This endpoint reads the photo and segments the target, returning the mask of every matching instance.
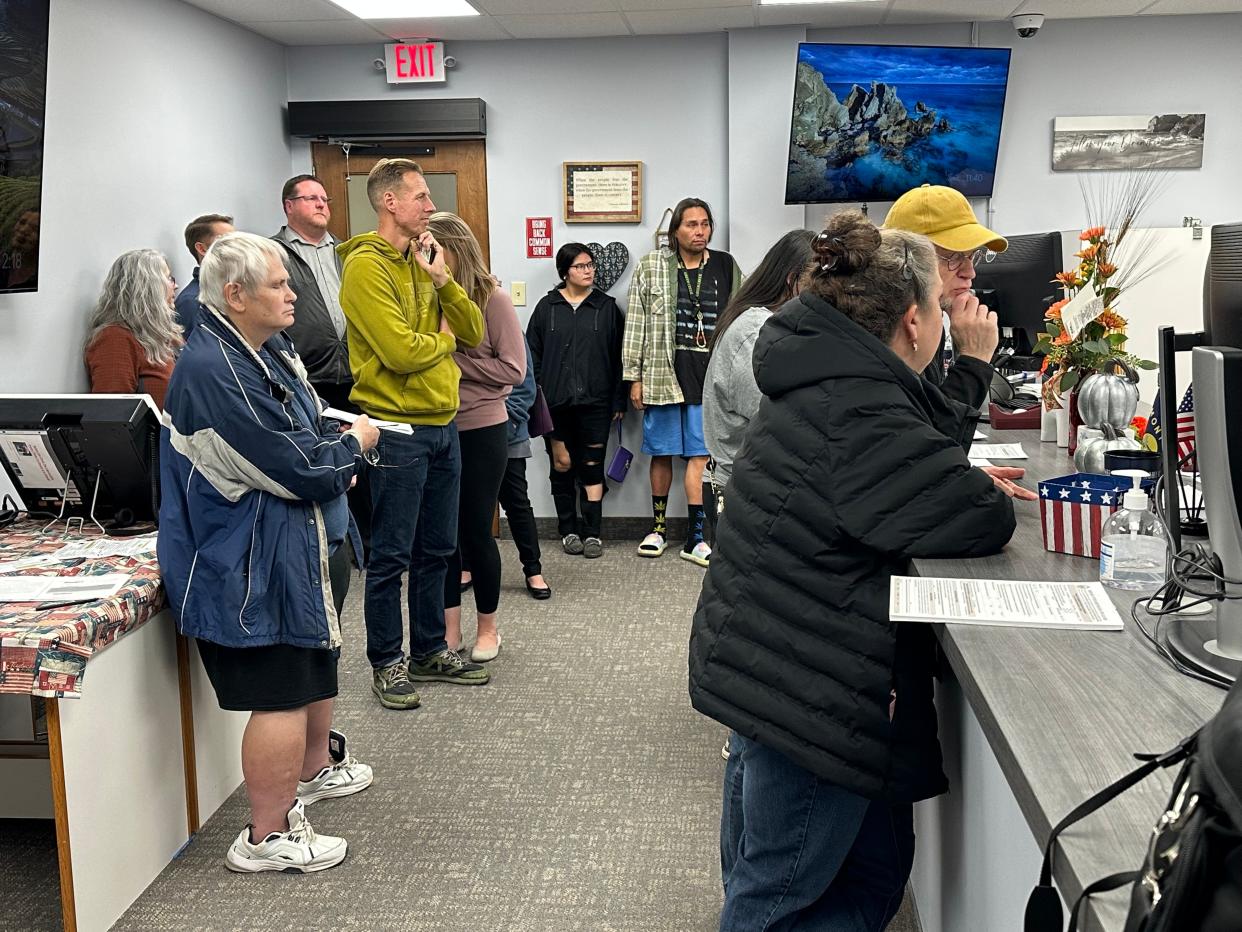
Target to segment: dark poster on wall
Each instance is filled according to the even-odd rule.
[[[0,0],[0,292],[30,292],[38,290],[39,240],[43,159],[48,26],[50,0]]]

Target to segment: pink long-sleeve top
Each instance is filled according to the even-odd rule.
[[[481,343],[476,347],[455,352],[453,357],[461,370],[460,405],[456,418],[459,431],[477,429],[507,422],[508,418],[505,402],[513,387],[525,378],[526,354],[524,338],[510,295],[502,289],[496,289],[483,308],[485,334]]]

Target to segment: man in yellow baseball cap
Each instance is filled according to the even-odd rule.
[[[977,267],[1007,247],[1007,240],[979,223],[967,199],[957,190],[944,186],[924,184],[903,194],[892,206],[884,222],[884,227],[926,235],[932,242],[938,257],[942,284],[940,304],[947,316],[955,354],[953,364],[946,369],[944,365],[944,334],[941,338],[941,351],[924,373],[925,378],[939,386],[944,393],[976,410],[986,401],[993,372],[990,364],[1000,340],[996,315],[979,302],[972,289]]]
[[[947,368],[944,364],[945,334],[941,334],[940,352],[922,375],[938,386],[944,394],[977,410],[987,401],[994,370],[990,364],[1000,339],[996,314],[978,301],[972,289],[977,267],[1008,247],[1006,239],[979,223],[966,197],[953,188],[926,184],[904,193],[891,207],[883,226],[923,234],[931,240],[938,258],[942,284],[940,303],[948,322],[955,358]],[[1015,484],[1025,473],[1020,467],[984,467],[998,487],[1012,496],[1031,501],[1039,496]]]

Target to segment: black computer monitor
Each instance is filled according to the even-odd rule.
[[[1002,353],[1019,356],[1029,356],[1037,334],[1044,330],[1044,316],[1048,307],[1060,294],[1060,287],[1055,281],[1055,275],[1063,269],[1062,239],[1059,232],[1008,236],[1008,248],[990,261],[977,266],[974,288],[981,301],[997,312],[998,323],[1002,330]]]
[[[1211,230],[1211,243],[1204,284],[1204,330],[1211,345],[1242,348],[1242,223],[1214,225]]]
[[[1192,349],[1192,370],[1195,394],[1195,439],[1211,548],[1219,564],[1219,575],[1230,580],[1242,580],[1242,348],[1207,346]],[[1170,629],[1170,647],[1183,661],[1224,681],[1234,681],[1242,671],[1242,584],[1224,583],[1224,600],[1215,602],[1215,619],[1184,619]],[[1199,581],[1210,588],[1212,581]]]
[[[0,497],[7,493],[21,512],[67,518],[75,517],[119,527],[156,520],[158,509],[158,411],[147,395],[0,395]]]

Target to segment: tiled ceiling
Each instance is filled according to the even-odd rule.
[[[812,28],[1005,20],[1016,13],[1045,13],[1049,19],[1147,15],[1242,12],[1242,0],[856,0],[794,5],[760,6],[757,0],[470,0],[481,16],[454,18],[411,18],[365,22],[326,0],[184,0],[189,3],[285,45],[359,44],[419,37],[455,40],[497,40],[517,38],[572,38],[706,32],[774,25],[805,25]],[[409,0],[410,11],[417,11],[421,0]]]

